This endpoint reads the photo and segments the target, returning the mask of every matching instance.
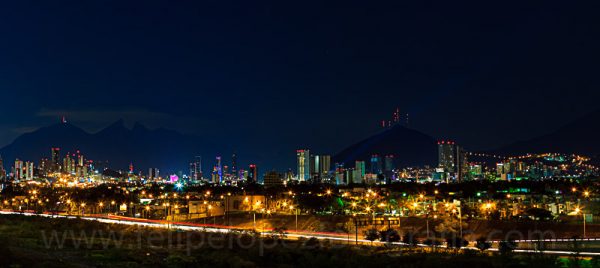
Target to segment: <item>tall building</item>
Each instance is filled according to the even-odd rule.
[[[460,146],[456,145],[456,143],[452,141],[439,141],[438,144],[438,168],[443,169],[446,174],[448,174],[447,179],[451,178],[459,182],[463,180],[464,175],[468,172],[468,165],[466,157],[466,154]]]
[[[60,170],[60,148],[56,147],[53,147],[51,151],[51,166],[52,164],[51,171],[54,172],[59,172]]]
[[[48,159],[47,158],[43,158],[40,160],[40,164],[39,166],[40,172],[44,175],[48,174],[48,173],[50,170],[50,163]]]
[[[319,178],[321,174],[319,169],[320,167],[320,156],[318,155],[311,155],[310,158],[310,162],[309,166],[310,170],[309,175],[310,173],[310,178]]]
[[[190,164],[190,176],[191,180],[196,181],[202,179],[202,160],[201,156],[197,156],[193,159],[195,160],[191,163]]]
[[[13,176],[14,180],[20,180],[20,179],[24,178],[23,169],[24,171],[24,164],[22,160],[16,159],[14,164],[13,171]]]
[[[257,166],[254,164],[250,164],[249,167],[247,178],[247,182],[250,183],[257,183],[258,181],[258,175]]]
[[[438,144],[438,167],[443,169],[447,172],[453,173],[456,169],[456,158],[455,160],[456,152],[456,146],[454,142],[450,141],[439,141]]]
[[[347,183],[344,176],[345,176],[345,169],[343,164],[336,164],[335,173],[335,183],[338,185],[344,185]]]
[[[149,168],[148,176],[148,180],[156,180],[160,178],[160,173],[158,168]]]
[[[354,172],[356,173],[354,177],[354,183],[362,183],[365,177],[366,171],[366,166],[365,161],[356,161],[355,163],[355,167]]]
[[[216,176],[217,174],[216,180],[218,181],[215,181],[213,180],[214,183],[219,183],[223,182],[223,175],[222,160],[221,156],[217,156],[216,159],[216,166],[215,164],[216,172]]]
[[[63,157],[63,164],[62,171],[66,173],[72,174],[75,173],[75,169],[76,163],[75,154],[67,153],[65,157],[64,159]]]
[[[383,171],[383,162],[380,156],[376,154],[375,154],[371,156],[371,166],[370,166],[372,175],[373,174],[381,174]]]
[[[306,181],[310,179],[310,154],[309,150],[305,150],[301,149],[302,150],[297,150],[297,179],[300,181]]]
[[[393,171],[395,168],[394,159],[394,155],[386,155],[385,158],[385,164],[384,171],[389,172]]]
[[[76,156],[77,161],[76,165],[79,167],[83,167],[85,162],[84,155],[78,150],[77,149]]]
[[[2,157],[0,155],[0,181],[2,181],[6,179],[6,170],[5,170]]]
[[[268,172],[264,175],[264,179],[263,181],[265,188],[267,188],[277,186],[282,186],[283,184],[283,177],[280,173],[273,171],[269,172]]]
[[[237,157],[236,153],[233,153],[232,156],[231,172],[232,176],[234,176],[236,180],[240,177],[238,176],[237,175],[238,168],[237,163]]]
[[[320,163],[319,170],[321,178],[324,178],[328,176],[331,169],[331,156],[329,155],[321,155],[320,158]]]
[[[32,180],[34,177],[34,163],[32,162],[27,161],[25,164],[23,171],[23,178],[27,180]]]

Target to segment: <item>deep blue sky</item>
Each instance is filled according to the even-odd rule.
[[[512,6],[502,1],[497,5],[481,1],[472,3],[413,1],[344,1],[336,2],[314,1],[232,2],[220,1],[14,1],[0,3],[0,82],[1,96],[0,145],[5,145],[20,134],[56,122],[59,115],[66,114],[71,122],[93,132],[122,117],[130,124],[137,120],[151,127],[166,127],[236,147],[243,142],[256,144],[255,155],[289,152],[291,164],[295,148],[308,147],[319,152],[332,153],[377,131],[379,121],[398,107],[411,114],[411,126],[435,137],[452,138],[472,149],[485,149],[546,133],[573,119],[599,107],[600,7],[571,1],[520,1]]]

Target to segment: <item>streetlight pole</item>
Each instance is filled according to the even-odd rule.
[[[430,236],[429,233],[429,213],[427,213],[426,216],[426,233],[428,240]]]
[[[463,235],[462,220],[462,214],[461,210],[462,211],[460,206],[458,207],[459,219],[459,224],[460,236],[462,239]]]
[[[583,239],[585,239],[585,213],[581,213],[583,214]]]

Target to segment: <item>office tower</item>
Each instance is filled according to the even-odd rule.
[[[320,158],[319,172],[321,177],[324,178],[328,177],[329,173],[331,169],[331,156],[329,155],[321,155]]]
[[[237,172],[238,169],[237,164],[237,157],[236,153],[233,153],[232,156],[231,173],[233,177],[236,177],[233,179],[238,179]]]
[[[257,183],[258,181],[258,177],[257,166],[254,164],[250,164],[247,176],[247,182],[250,183]]]
[[[345,169],[343,164],[336,164],[335,173],[335,181],[337,185],[342,185],[346,184],[344,176],[345,174]]]
[[[60,170],[60,148],[54,147],[51,151],[51,166],[52,164],[51,171],[54,172],[59,172]]]
[[[375,154],[371,156],[371,173],[374,174],[381,174],[383,170],[382,164],[383,166],[382,160],[380,156],[376,154]]]
[[[300,181],[306,181],[311,178],[310,177],[310,154],[309,150],[297,150],[297,179]]]
[[[34,163],[32,162],[27,161],[25,164],[23,174],[24,179],[28,180],[32,180],[34,177]]]
[[[24,177],[23,173],[24,165],[23,161],[16,159],[14,164],[13,171],[13,177],[15,180],[19,180],[23,178]]]
[[[283,181],[282,176],[280,173],[273,171],[269,172],[267,172],[264,176],[263,185],[264,183],[265,188],[267,188],[277,186],[281,186],[283,185]]]
[[[468,168],[466,154],[461,147],[457,145],[452,141],[439,141],[438,144],[438,167],[443,169],[447,173],[456,180],[460,182],[463,178],[465,173],[468,172]]]
[[[76,152],[76,158],[74,159],[77,159],[76,166],[82,167],[83,166],[85,161],[84,160],[84,156],[78,149]]]
[[[456,169],[456,163],[455,159],[456,151],[456,146],[454,142],[450,141],[439,141],[438,144],[438,167],[443,169],[447,172],[453,173]]]
[[[394,170],[395,169],[394,160],[394,155],[386,155],[385,158],[385,166],[384,170],[387,172],[390,172]]]
[[[344,176],[345,180],[344,183],[347,184],[352,184],[356,181],[355,180],[354,176],[356,172],[355,171],[353,168],[349,168],[345,170],[345,174]]]
[[[75,164],[75,160],[72,157],[70,153],[67,153],[65,157],[64,159],[63,157],[63,169],[62,167],[63,172],[71,174],[74,173],[75,167],[74,169]]]
[[[0,155],[0,181],[2,181],[6,179],[6,170],[5,170],[2,157]]]
[[[222,160],[221,156],[217,156],[216,159],[216,167],[215,165],[216,170],[217,178],[216,176],[217,181],[213,181],[215,180],[212,181],[216,183],[220,183],[223,181],[223,177]]]
[[[310,162],[309,166],[310,170],[309,175],[310,173],[310,178],[319,178],[321,174],[320,173],[319,166],[320,168],[320,156],[318,155],[311,155],[310,158]]]
[[[198,181],[198,180],[202,179],[202,161],[201,156],[196,156],[193,162],[191,163],[190,164],[190,178],[194,181]]]
[[[159,169],[157,168],[149,168],[148,176],[148,180],[156,180],[160,178]]]
[[[50,170],[50,163],[48,159],[46,158],[42,158],[40,161],[40,163],[39,168],[42,174],[46,175]]]
[[[365,161],[356,161],[355,164],[355,171],[356,175],[354,177],[355,180],[354,183],[362,183],[365,177],[366,171],[366,165]]]

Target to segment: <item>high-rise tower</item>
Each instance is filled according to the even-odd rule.
[[[297,177],[299,181],[306,181],[310,179],[310,154],[309,150],[300,149],[302,150],[297,150]]]

